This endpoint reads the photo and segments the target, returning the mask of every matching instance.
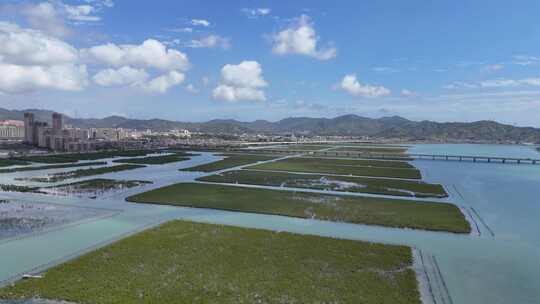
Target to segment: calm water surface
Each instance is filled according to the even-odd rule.
[[[69,205],[120,210],[117,215],[9,241],[0,241],[0,281],[12,279],[23,273],[41,270],[77,255],[140,230],[170,219],[180,218],[198,221],[329,236],[343,238],[409,245],[435,257],[453,303],[540,303],[540,166],[507,164],[433,161],[415,161],[415,165],[421,169],[426,181],[444,184],[451,196],[447,198],[470,212],[475,211],[478,215],[473,216],[479,226],[481,235],[466,236],[442,233],[398,229],[271,216],[166,206],[151,206],[126,203],[123,198],[129,195],[171,183],[192,180],[202,174],[191,172],[178,172],[178,168],[209,162],[218,157],[205,153],[186,162],[157,166],[106,175],[102,177],[153,180],[154,184],[101,198],[97,200],[11,193],[0,196],[27,199],[39,202],[52,202]],[[489,145],[417,145],[412,148],[413,153],[453,154],[540,158],[534,147]]]

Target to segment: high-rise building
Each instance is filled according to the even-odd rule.
[[[34,141],[34,114],[32,113],[25,113],[24,116],[24,124],[25,132],[24,141],[29,144],[35,144]]]
[[[52,125],[53,131],[57,132],[63,129],[63,121],[62,114],[58,113],[53,113],[52,116]]]

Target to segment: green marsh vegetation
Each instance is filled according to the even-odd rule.
[[[402,154],[407,152],[407,148],[399,147],[393,147],[373,146],[342,146],[344,147],[339,147],[329,150],[332,151],[343,151],[363,153],[369,153],[390,154]]]
[[[70,164],[48,165],[39,166],[23,167],[0,169],[0,173],[11,173],[29,171],[35,171],[53,169],[72,168],[76,167],[93,166],[105,165],[108,163],[99,161],[100,162],[90,162],[82,163]]]
[[[250,166],[246,169],[270,170],[296,172],[316,173],[363,176],[383,177],[416,179],[421,179],[421,174],[419,170],[415,168],[407,162],[395,161],[367,160],[341,159],[318,158],[308,157],[294,157],[267,163]]]
[[[123,171],[137,169],[146,167],[142,165],[126,164],[119,165],[111,166],[95,168],[82,169],[66,172],[55,173],[45,177],[30,178],[29,181],[42,182],[55,182],[62,181],[67,179],[71,179],[84,177],[97,175],[109,173],[113,173]]]
[[[135,180],[124,180],[102,179],[92,179],[83,181],[65,184],[43,188],[41,189],[53,189],[63,191],[69,190],[71,192],[80,191],[95,190],[106,191],[120,189],[131,188],[139,186],[145,184],[149,184],[153,183],[149,181]]]
[[[189,160],[191,156],[195,156],[195,154],[188,153],[182,152],[175,152],[177,153],[165,155],[149,156],[140,158],[120,159],[113,160],[113,162],[118,163],[143,164],[150,165],[157,165],[183,161]]]
[[[7,287],[0,289],[0,299],[23,299],[38,298],[62,300],[78,303],[302,303],[366,303],[421,304],[415,274],[411,267],[413,262],[411,249],[404,246],[387,245],[296,234],[181,221],[173,221],[137,234],[48,270],[42,279],[28,279]]]
[[[373,225],[378,225],[399,228],[409,228],[460,233],[470,233],[470,228],[469,224],[459,209],[454,205],[445,203],[419,202],[406,200],[366,197],[332,195],[303,192],[264,189],[196,183],[179,183],[128,197],[127,201],[138,203],[148,203],[214,209],[286,216]]]
[[[285,172],[275,172],[248,170],[235,170],[196,179],[200,181],[222,183],[234,183],[245,184],[302,188],[325,190],[379,194],[402,196],[429,197],[447,197],[448,195],[442,186],[438,184],[431,184],[418,181],[391,179],[369,178],[341,176],[327,176],[316,174],[297,174]]]
[[[31,164],[29,162],[15,159],[0,159],[0,167],[5,167],[18,165],[19,166],[27,165]]]
[[[147,150],[117,150],[115,151],[104,151],[85,153],[72,153],[60,154],[40,155],[30,156],[18,158],[19,160],[42,163],[67,163],[81,161],[96,160],[108,158],[119,157],[129,157],[144,156],[150,153],[153,153],[153,151]]]
[[[255,163],[259,161],[265,161],[277,158],[277,156],[260,155],[250,154],[234,154],[229,153],[225,154],[222,154],[226,159],[206,164],[183,169],[179,169],[182,171],[191,171],[212,172],[235,167],[250,164]]]

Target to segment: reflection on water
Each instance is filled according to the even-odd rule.
[[[528,165],[434,161],[414,161],[428,182],[443,183],[451,196],[445,199],[477,213],[472,215],[477,221],[482,234],[468,236],[415,230],[397,229],[276,216],[165,206],[125,203],[123,197],[172,183],[191,181],[204,173],[178,171],[179,168],[205,163],[218,158],[206,152],[188,161],[111,174],[103,177],[138,180],[152,180],[154,184],[131,189],[95,200],[80,198],[49,197],[35,194],[9,193],[1,196],[30,200],[37,203],[55,202],[62,205],[119,209],[124,211],[114,216],[73,226],[68,229],[57,230],[12,242],[0,244],[0,281],[34,269],[39,270],[91,249],[157,223],[176,218],[198,221],[335,237],[414,246],[435,261],[440,271],[453,303],[537,303],[540,296],[540,264],[538,260],[540,253],[540,206],[538,200],[540,177],[540,166]],[[540,156],[532,147],[519,146],[469,145],[419,145],[412,148],[413,152],[422,153],[507,156],[533,158]]]

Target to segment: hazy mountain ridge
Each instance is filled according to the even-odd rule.
[[[217,133],[262,133],[283,134],[287,133],[317,135],[339,135],[366,136],[415,140],[508,142],[508,141],[540,143],[540,129],[531,127],[517,127],[490,121],[480,121],[468,123],[454,122],[448,122],[442,123],[430,121],[412,121],[398,116],[386,117],[375,119],[350,114],[332,118],[314,118],[306,117],[286,118],[276,122],[261,120],[250,122],[245,122],[229,119],[216,119],[205,122],[182,122],[159,119],[133,119],[117,116],[112,116],[101,119],[74,119],[66,116],[65,122],[81,128],[102,127],[108,127],[138,129],[150,129],[160,131],[181,128],[196,132]],[[0,119],[23,119],[24,112],[33,112],[38,120],[49,121],[52,111],[35,109],[23,110],[8,110],[0,108]]]

